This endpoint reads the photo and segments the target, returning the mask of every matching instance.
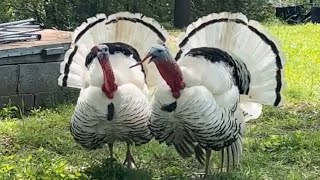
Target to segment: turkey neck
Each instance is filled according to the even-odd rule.
[[[155,63],[161,75],[166,82],[169,87],[170,87],[173,97],[178,98],[180,97],[180,90],[182,90],[185,88],[185,84],[183,80],[183,78],[180,67],[178,65],[176,62],[164,61],[163,62],[159,62]]]

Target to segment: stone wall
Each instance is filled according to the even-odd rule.
[[[28,109],[41,106],[44,107],[53,106],[65,102],[74,102],[76,99],[79,91],[71,88],[63,88],[57,85],[57,80],[60,74],[59,70],[61,61],[63,60],[65,52],[66,52],[70,45],[69,43],[62,43],[58,44],[45,45],[25,48],[17,48],[4,50],[0,50],[0,109],[10,102],[22,108]]]

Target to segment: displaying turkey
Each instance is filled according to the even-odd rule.
[[[210,155],[212,150],[221,152],[221,170],[226,167],[227,172],[232,165],[238,164],[242,153],[242,142],[245,126],[245,121],[259,117],[262,111],[262,104],[267,105],[279,106],[282,102],[282,97],[281,93],[284,88],[284,75],[283,68],[285,60],[276,42],[263,28],[258,22],[247,19],[244,14],[223,12],[219,14],[211,14],[201,18],[187,27],[186,32],[180,39],[179,44],[180,48],[174,59],[165,45],[157,45],[152,47],[147,55],[142,61],[149,59],[149,63],[155,64],[163,79],[166,83],[160,84],[155,92],[152,102],[152,114],[150,127],[155,139],[168,145],[173,145],[178,153],[183,157],[190,157],[193,153],[200,163],[205,162],[205,176],[208,176]]]
[[[113,158],[113,145],[115,141],[127,142],[127,155],[124,163],[130,167],[134,167],[135,163],[130,150],[131,144],[140,145],[146,143],[152,138],[148,125],[151,115],[151,111],[148,101],[149,93],[145,77],[148,73],[143,66],[136,67],[130,69],[129,67],[141,61],[140,56],[146,54],[150,47],[156,44],[166,42],[167,32],[154,20],[141,14],[134,14],[127,12],[122,12],[107,16],[104,14],[99,14],[89,19],[76,29],[73,35],[71,47],[66,53],[64,60],[61,64],[60,71],[61,75],[58,80],[58,84],[61,86],[81,89],[75,110],[71,119],[70,129],[71,133],[76,141],[85,148],[92,149],[100,148],[105,144],[109,145],[110,155]],[[153,65],[146,65],[152,70],[157,68]]]

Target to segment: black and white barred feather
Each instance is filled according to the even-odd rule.
[[[198,87],[187,88],[183,91],[180,98],[176,100],[168,96],[164,96],[165,89],[160,88],[156,91],[154,99],[150,128],[155,139],[168,145],[173,145],[180,156],[186,158],[195,154],[200,163],[203,163],[204,156],[203,149],[212,149],[218,151],[224,152],[223,149],[225,149],[224,158],[221,163],[230,165],[238,163],[242,153],[242,144],[241,142],[244,131],[244,123],[242,120],[242,112],[238,105],[239,101],[239,94],[232,99],[232,103],[227,107],[220,106],[215,100],[210,92],[203,87],[197,86]],[[168,106],[167,102],[172,102],[178,104],[172,112],[164,111],[164,107]],[[237,89],[234,85],[230,90],[237,94]]]
[[[186,87],[182,90],[179,98],[175,100],[166,85],[159,87],[153,100],[153,107],[150,127],[153,134],[157,140],[173,146],[182,157],[189,157],[194,153],[199,162],[203,162],[204,149],[209,149],[221,152],[221,168],[225,166],[228,170],[230,166],[238,164],[242,153],[242,140],[244,133],[246,121],[258,118],[261,114],[262,104],[277,106],[281,105],[283,99],[281,93],[285,86],[283,67],[285,60],[279,47],[275,41],[262,27],[258,22],[247,19],[243,14],[225,12],[218,14],[214,13],[199,19],[188,26],[185,34],[180,38],[179,45],[180,49],[175,58],[181,70]]]
[[[156,83],[157,78],[150,76],[150,69],[154,68],[154,65],[143,65],[132,68],[128,68],[142,60],[140,56],[145,54],[151,46],[162,43],[166,40],[168,32],[153,19],[138,13],[120,12],[107,16],[104,14],[99,14],[86,20],[74,31],[70,48],[66,53],[64,60],[60,66],[60,76],[58,80],[59,85],[65,87],[69,87],[81,89],[77,104],[74,113],[72,117],[70,130],[76,141],[83,146],[89,149],[95,149],[101,147],[104,143],[111,144],[115,141],[124,141],[130,144],[134,144],[138,145],[146,143],[153,137],[148,127],[151,114],[151,110],[148,102],[149,92],[147,84]],[[102,45],[108,47],[108,61],[113,72],[114,80],[117,87],[111,99],[101,90],[106,80],[103,73],[102,68],[97,58],[97,53],[91,49]],[[144,66],[149,68],[145,70]]]
[[[148,126],[150,121],[151,112],[149,107],[147,98],[136,88],[128,86],[128,90],[123,87],[120,88],[118,93],[115,98],[118,98],[117,101],[108,101],[103,99],[103,94],[96,91],[91,95],[90,88],[86,89],[81,92],[84,97],[88,97],[93,96],[90,98],[85,98],[79,97],[70,125],[70,131],[76,141],[85,148],[92,149],[100,148],[105,144],[113,144],[115,141],[126,142],[130,144],[140,145],[149,142],[153,137]],[[122,96],[130,91],[132,95]],[[116,107],[114,109],[109,107]]]

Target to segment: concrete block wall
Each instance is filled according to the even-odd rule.
[[[57,80],[60,74],[59,70],[60,68],[60,63],[63,59],[66,51],[70,45],[69,43],[63,43],[57,44],[43,46],[39,46],[23,49],[18,48],[2,51],[0,49],[0,109],[10,102],[14,105],[27,109],[41,106],[43,107],[54,106],[60,103],[67,102],[75,102],[78,96],[79,90],[68,88],[63,88],[57,85]],[[42,53],[47,52],[51,49],[53,53]]]

